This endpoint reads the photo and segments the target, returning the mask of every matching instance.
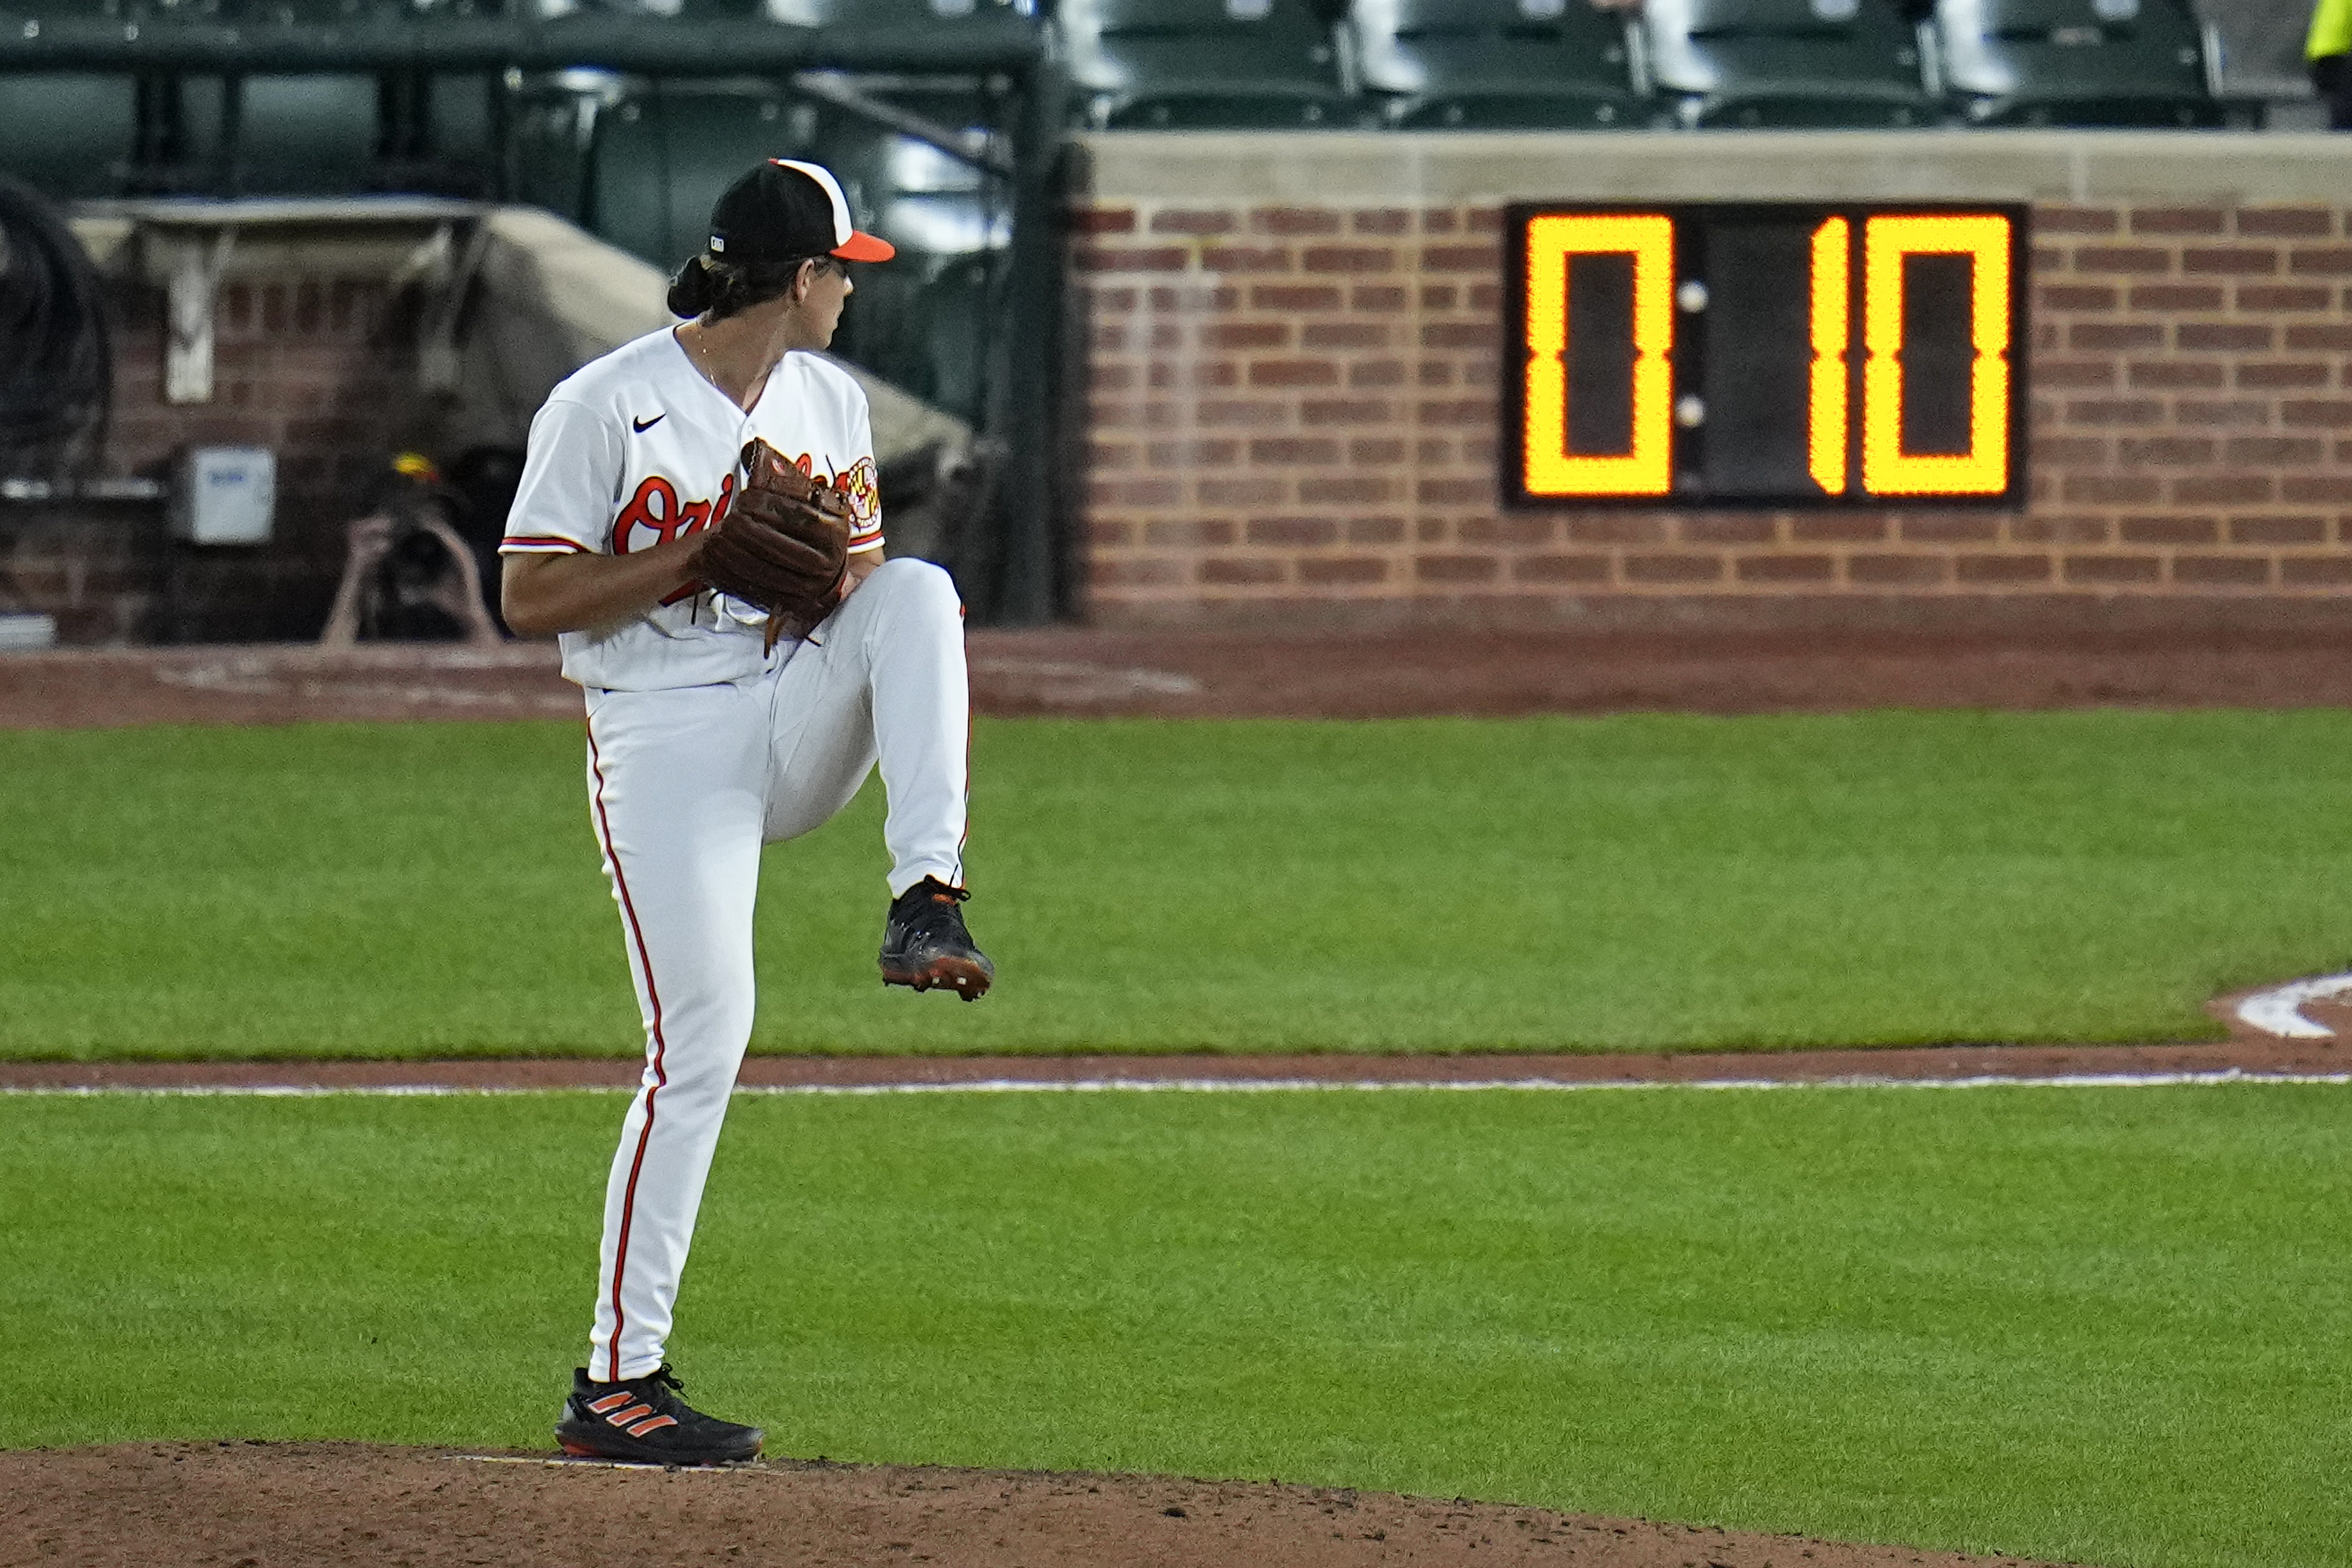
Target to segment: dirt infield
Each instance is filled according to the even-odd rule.
[[[1054,628],[971,632],[969,648],[975,706],[991,715],[1352,717],[1668,711],[1726,714],[1844,711],[1868,707],[2297,706],[2352,705],[2352,641],[2314,633],[2245,639],[2089,635],[2064,641],[1878,633],[1724,635],[1428,632],[1367,635],[1103,632]],[[582,712],[578,692],[559,678],[552,644],[532,642],[480,650],[452,644],[369,644],[340,653],[299,644],[71,651],[0,655],[0,728],[342,719],[569,717]]]
[[[2023,1560],[1843,1543],[1514,1507],[1258,1482],[775,1462],[716,1472],[490,1460],[441,1451],[355,1444],[163,1444],[0,1454],[0,1564],[146,1565],[163,1563],[260,1568],[330,1563],[574,1568],[578,1564],[951,1564],[961,1568],[1345,1568],[1357,1564],[1538,1564],[1617,1568],[2033,1568]]]

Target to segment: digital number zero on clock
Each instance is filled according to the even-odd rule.
[[[2021,504],[2024,495],[2025,208],[2017,205],[1692,204],[1653,208],[1521,205],[1508,209],[1506,305],[1504,494],[1520,505],[1631,504],[1809,507]]]

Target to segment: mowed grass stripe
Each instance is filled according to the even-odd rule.
[[[978,1005],[882,988],[874,967],[885,891],[877,785],[825,830],[768,852],[758,925],[763,1000],[754,1049],[774,1051],[1690,1049],[2000,1040],[2110,1041],[2211,1037],[2200,1003],[2221,990],[2352,964],[2352,715],[2312,712],[1879,713],[1840,716],[1327,723],[983,722],[976,727],[971,919],[1004,979]],[[618,932],[586,821],[579,727],[556,722],[0,734],[0,1053],[20,1056],[626,1053],[640,1048]]]
[[[2352,1305],[2352,1129],[2340,1087],[2247,1086],[2136,1091],[1739,1093],[762,1097],[737,1103],[713,1176],[673,1355],[710,1406],[768,1424],[777,1452],[865,1460],[1262,1476],[2147,1568],[2340,1563],[2352,1542],[2343,1328]],[[539,1447],[585,1329],[602,1180],[623,1099],[572,1093],[490,1099],[14,1099],[0,1106],[0,1328],[39,1371],[18,1382],[11,1445],[176,1437],[329,1437]]]

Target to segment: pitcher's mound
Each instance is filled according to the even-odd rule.
[[[1332,1568],[1359,1564],[1565,1564],[1585,1568],[2030,1568],[2019,1559],[1978,1557],[1266,1482],[1211,1482],[1135,1476],[1008,1472],[775,1461],[719,1471],[660,1470],[361,1444],[152,1444],[0,1454],[0,1563],[90,1565],[177,1563],[259,1568],[329,1563],[581,1568],[581,1564],[951,1564],[961,1568]]]

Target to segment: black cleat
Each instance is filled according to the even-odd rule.
[[[720,1420],[694,1411],[678,1396],[683,1386],[667,1364],[656,1372],[638,1378],[602,1383],[591,1381],[584,1368],[575,1369],[573,1388],[553,1430],[563,1451],[576,1457],[671,1466],[722,1464],[750,1460],[761,1454],[762,1429]]]
[[[964,924],[958,906],[971,895],[965,889],[950,887],[932,877],[927,877],[894,900],[888,911],[879,960],[884,984],[906,986],[919,991],[938,988],[953,989],[968,1002],[988,991],[993,977],[993,964],[979,951]]]

